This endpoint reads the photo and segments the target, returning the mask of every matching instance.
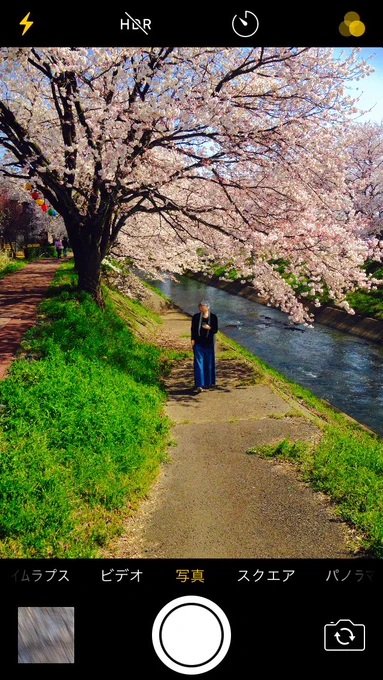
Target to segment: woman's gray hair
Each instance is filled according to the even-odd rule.
[[[209,300],[205,299],[204,299],[199,302],[199,306],[201,306],[201,305],[210,307],[211,305]]]

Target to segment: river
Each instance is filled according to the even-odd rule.
[[[218,315],[219,330],[295,382],[300,384],[383,436],[383,423],[381,416],[383,409],[383,349],[378,345],[320,324],[311,329],[303,326],[294,327],[290,325],[287,315],[277,310],[226,292],[180,275],[178,284],[170,280],[153,282],[159,288],[187,313],[192,314],[197,312],[199,299],[208,298],[211,302],[212,311]]]

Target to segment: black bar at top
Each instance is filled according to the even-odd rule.
[[[40,8],[33,2],[1,10],[0,26],[0,46],[47,46],[117,47],[130,46],[194,46],[245,47],[254,46],[383,47],[383,9],[365,8],[365,3],[352,2],[333,9],[321,8],[320,3],[313,3],[312,7],[301,9],[284,4],[281,10],[271,3],[230,4],[229,9],[218,9],[202,3],[191,2],[172,7],[166,4],[153,8],[142,3],[120,3],[116,6],[106,3],[98,9],[91,5],[89,9],[66,3]],[[339,25],[343,22],[345,14],[351,11],[357,12],[365,27],[364,35],[344,37],[339,31]],[[259,21],[259,29],[250,37],[240,37],[234,32],[232,23],[235,16],[238,29],[248,30],[238,18],[249,19],[249,28],[256,23],[252,15],[245,16],[245,12],[253,12]],[[28,13],[33,25],[22,35],[24,28],[20,23]],[[121,19],[126,23],[129,17],[138,20],[134,28],[121,27]],[[147,19],[145,31],[137,25],[145,26],[143,19]]]

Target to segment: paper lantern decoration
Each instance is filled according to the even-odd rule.
[[[57,216],[57,211],[52,208],[49,208],[49,205],[45,203],[44,199],[40,198],[40,194],[38,191],[34,190],[32,186],[28,181],[25,186],[26,189],[31,192],[31,197],[35,200],[36,204],[40,206],[42,210],[51,216]]]

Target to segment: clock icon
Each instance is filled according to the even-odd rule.
[[[253,12],[249,11],[245,11],[243,14],[234,16],[232,22],[232,27],[234,32],[240,37],[244,38],[248,38],[254,35],[257,31],[259,27],[259,21],[257,17]]]

